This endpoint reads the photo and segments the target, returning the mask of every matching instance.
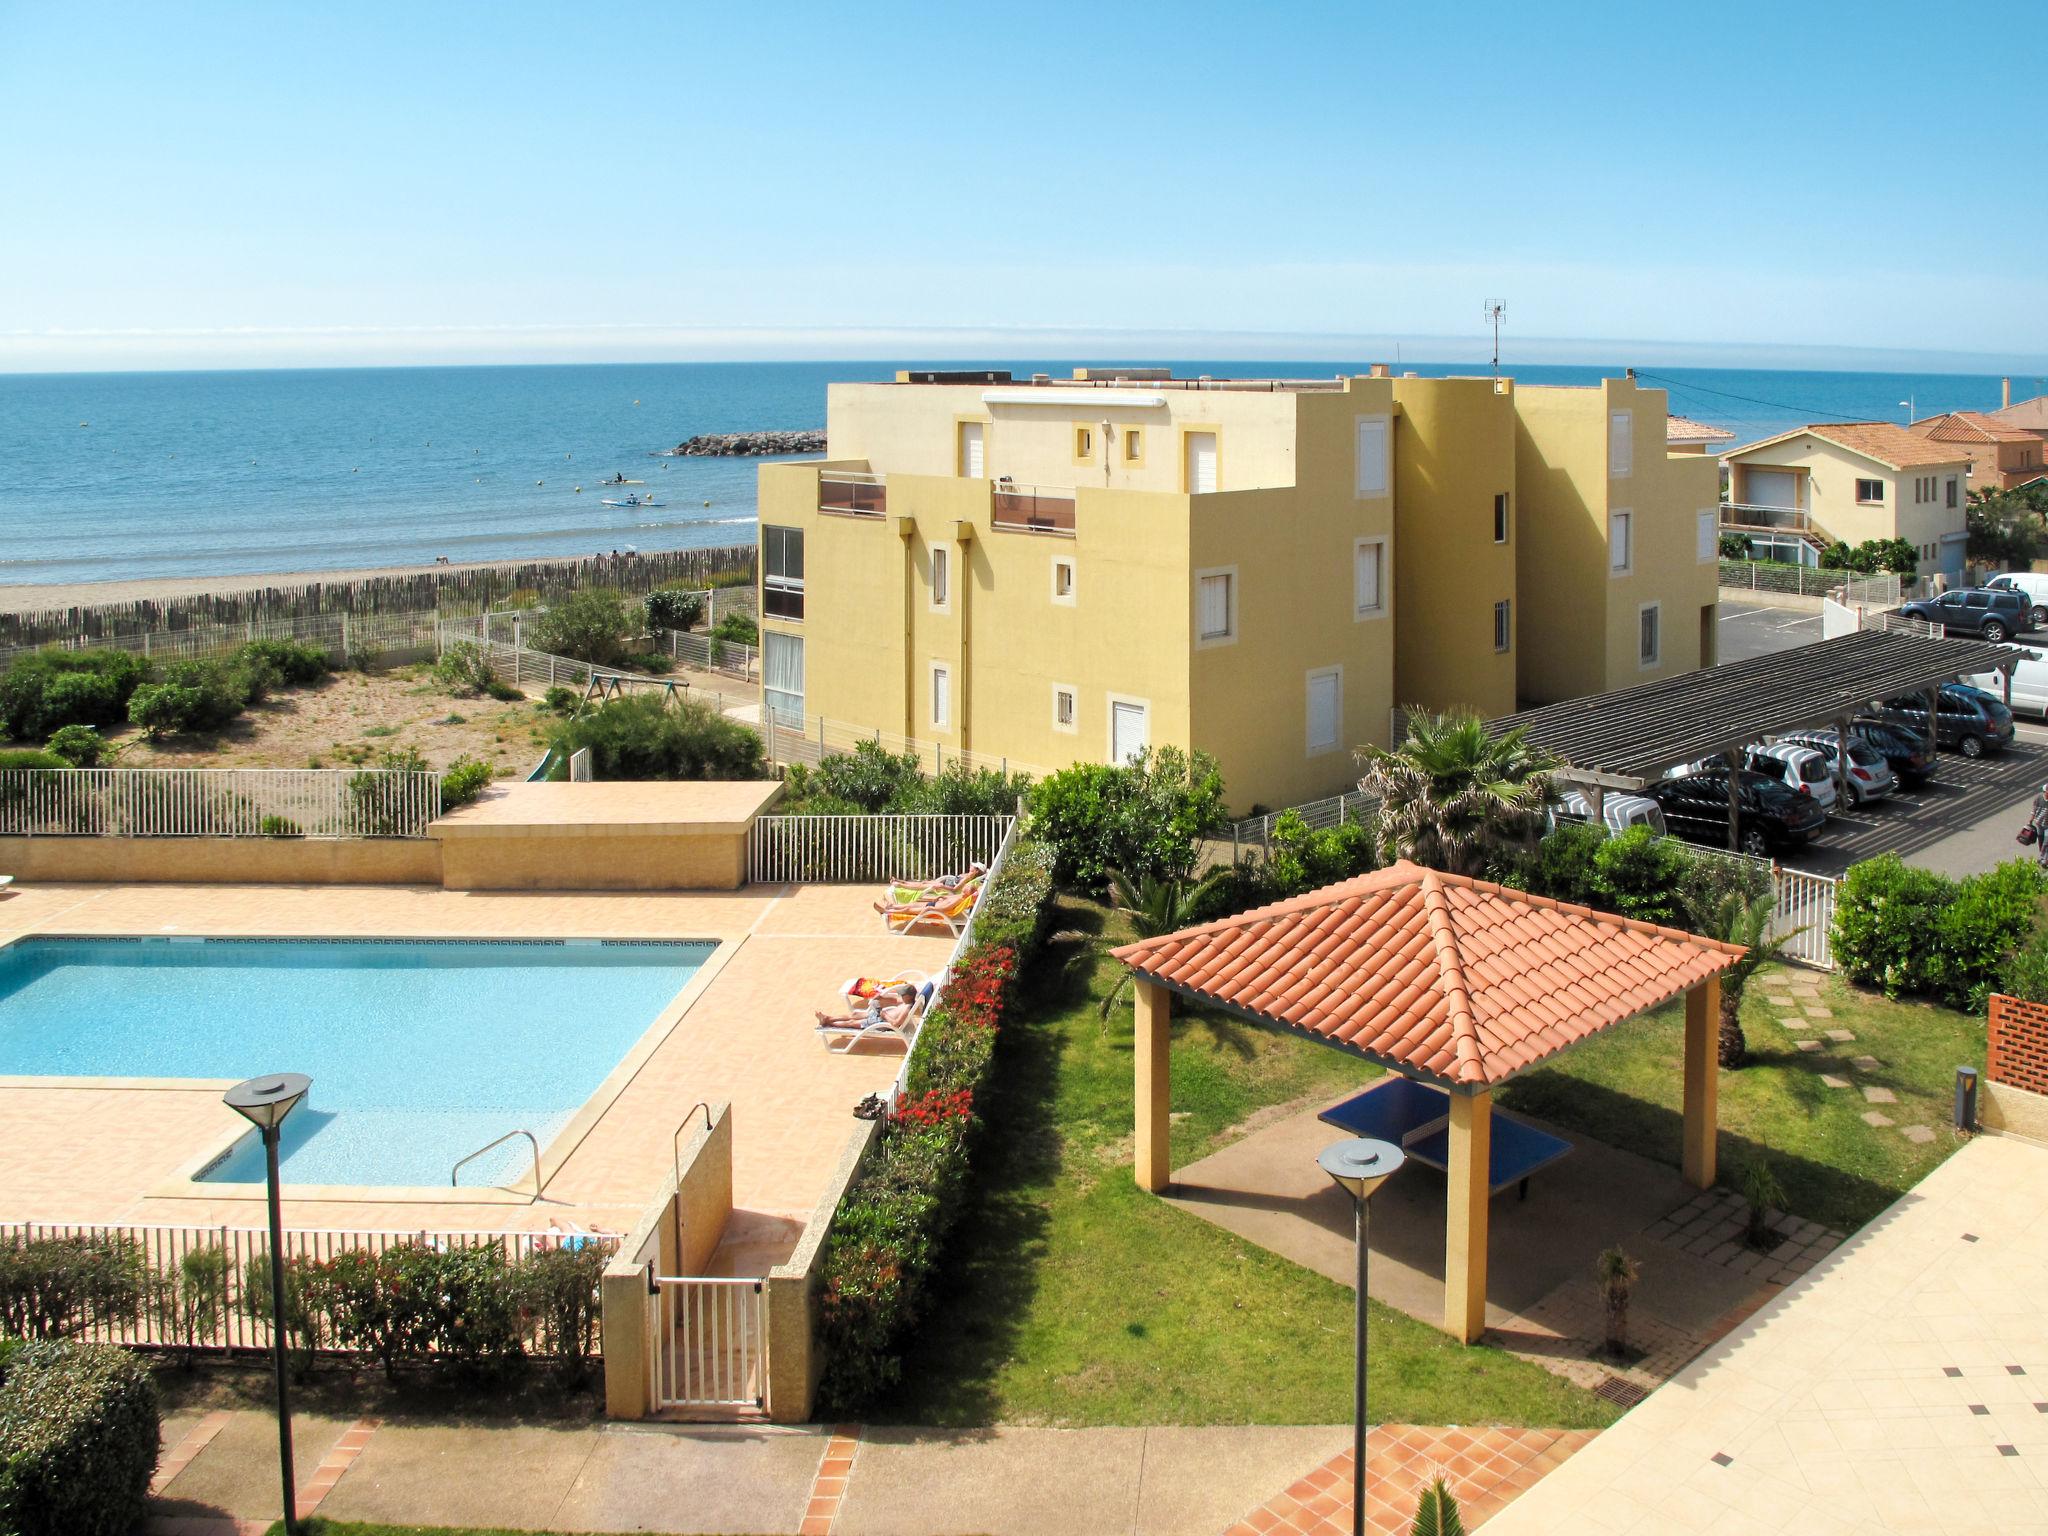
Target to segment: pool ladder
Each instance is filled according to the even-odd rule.
[[[451,1169],[451,1187],[457,1186],[459,1171],[464,1166],[516,1137],[525,1137],[531,1145],[534,1189],[529,1203],[538,1202],[543,1185],[539,1144],[535,1135],[529,1130],[519,1129],[508,1132],[482,1147],[458,1160]]]

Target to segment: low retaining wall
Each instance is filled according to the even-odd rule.
[[[1985,1129],[2021,1136],[2048,1143],[2048,1007],[1996,993],[1989,1000],[1987,1023],[1987,1063],[1979,1098],[1978,1121]]]
[[[767,1279],[765,1317],[769,1382],[767,1413],[777,1423],[807,1423],[815,1405],[824,1360],[817,1345],[822,1246],[845,1194],[880,1134],[882,1121],[866,1121],[850,1136],[826,1192],[821,1196],[790,1259],[772,1269]]]
[[[1815,614],[1822,612],[1825,596],[1818,592],[1805,594],[1723,586],[1719,590],[1719,601],[1747,606],[1776,608]]]
[[[55,837],[0,837],[0,873],[13,874],[20,883],[93,882],[207,884],[215,883],[440,885],[442,881],[441,845],[428,839],[169,838]]]
[[[663,832],[641,827],[597,828],[539,836],[521,832],[444,838],[437,843],[441,851],[439,879],[447,888],[465,890],[735,890],[746,882],[747,838],[745,831]]]

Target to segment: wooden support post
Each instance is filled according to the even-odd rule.
[[[1164,987],[1139,977],[1135,982],[1135,1146],[1136,1180],[1140,1188],[1156,1193],[1164,1191],[1171,1184],[1170,1131],[1170,1041],[1171,993]]]
[[[1848,778],[1850,767],[1849,753],[1848,720],[1845,716],[1835,721],[1836,743],[1836,770],[1838,801],[1842,808],[1847,809],[1850,799]]]
[[[1718,1047],[1721,994],[1721,979],[1717,974],[1687,992],[1683,1066],[1682,1172],[1687,1183],[1700,1190],[1713,1187],[1717,1172]]]
[[[1728,844],[1730,851],[1741,851],[1740,820],[1744,752],[1739,749],[1729,749],[1724,756],[1727,775],[1728,799]]]
[[[1447,1171],[1444,1330],[1469,1345],[1485,1331],[1490,1193],[1490,1146],[1491,1094],[1452,1092],[1450,1099]]]

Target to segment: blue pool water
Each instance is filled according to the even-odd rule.
[[[284,1070],[305,1072],[314,1080],[309,1100],[285,1123],[282,1172],[298,1183],[446,1186],[454,1161],[512,1129],[531,1129],[544,1146],[690,979],[716,946],[701,942],[490,942],[29,939],[0,950],[0,1075],[99,1076],[235,1079]],[[500,1183],[531,1167],[524,1138],[462,1172],[463,1185]],[[262,1152],[252,1135],[205,1177],[234,1182],[262,1180]]]

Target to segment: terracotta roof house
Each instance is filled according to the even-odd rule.
[[[1986,412],[1958,411],[1916,421],[1910,430],[1938,444],[1954,447],[1970,454],[1970,489],[1991,491],[2008,489],[2041,478],[2044,472],[2044,454],[2048,454],[2048,435],[2004,422]]]
[[[1469,1343],[1484,1330],[1487,1206],[1495,1187],[1490,1094],[1500,1083],[1582,1041],[1679,996],[1686,995],[1684,1173],[1700,1189],[1714,1184],[1719,976],[1743,952],[1740,947],[1405,862],[1239,915],[1125,946],[1113,952],[1135,973],[1138,1000],[1136,1177],[1142,1188],[1160,1192],[1170,1185],[1169,1021],[1173,993],[1368,1059],[1436,1091],[1444,1106],[1418,1137],[1447,1129],[1446,1329]]]
[[[1702,454],[1709,449],[1734,440],[1736,434],[1732,431],[1678,415],[1667,415],[1667,452]]]
[[[1729,502],[1724,510],[1723,525],[1749,532],[1753,543],[1769,543],[1779,559],[1797,556],[1815,564],[1819,550],[1836,539],[1856,545],[1870,540],[1903,538],[1919,551],[1919,574],[1962,575],[1966,542],[1965,509],[1971,452],[1965,446],[1939,441],[1891,422],[1813,423],[1722,454],[1721,461],[1729,473]]]

